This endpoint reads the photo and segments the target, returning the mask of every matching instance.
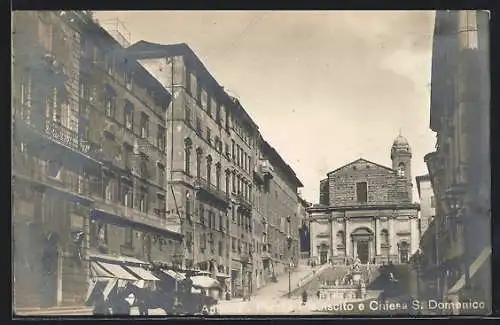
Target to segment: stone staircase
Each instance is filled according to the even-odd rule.
[[[272,282],[261,288],[256,291],[255,296],[278,297],[288,294],[289,286],[288,273],[286,272],[277,277],[277,282],[274,283]],[[297,288],[298,283],[303,279],[313,275],[313,269],[309,266],[299,264],[297,267],[290,275],[291,288]]]
[[[336,266],[325,264],[322,268],[318,269],[314,275],[304,280],[292,291],[292,295],[296,296],[300,296],[305,289],[309,296],[314,295],[325,281],[333,284],[336,280],[341,281],[345,276],[351,272],[351,266],[339,265]],[[366,288],[375,292],[380,292],[384,289],[385,281],[383,285],[372,285],[383,282],[381,280],[383,277],[379,265],[369,265],[369,271],[366,265],[363,265],[360,267],[361,277],[368,281]]]

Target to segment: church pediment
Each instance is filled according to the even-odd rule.
[[[328,173],[327,176],[331,176],[338,173],[342,173],[354,171],[375,171],[379,172],[382,171],[387,174],[391,174],[394,172],[392,168],[387,167],[367,160],[362,158],[360,158],[337,169]]]

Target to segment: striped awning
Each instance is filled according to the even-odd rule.
[[[479,269],[488,259],[491,255],[492,250],[491,246],[489,246],[484,248],[476,259],[471,265],[469,268],[469,277],[473,277],[475,274]],[[448,294],[454,294],[460,291],[465,285],[465,274],[460,277],[460,278],[453,286],[448,292]]]
[[[133,272],[133,273],[139,277],[140,277],[140,279],[148,281],[156,281],[160,280],[156,277],[149,271],[145,269],[140,267],[126,266],[126,268]]]
[[[92,269],[97,271],[96,272],[97,277],[112,278],[120,279],[125,280],[136,281],[140,279],[133,275],[123,267],[117,264],[106,263],[99,261],[92,261]]]
[[[185,275],[183,273],[177,272],[173,270],[162,270],[162,272],[169,276],[177,281],[181,281],[185,279]]]

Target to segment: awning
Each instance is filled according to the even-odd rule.
[[[191,279],[194,287],[206,289],[216,288],[220,287],[220,282],[215,279],[211,278],[207,276],[192,276]]]
[[[93,302],[95,295],[102,292],[106,286],[109,280],[110,279],[101,279],[95,278],[90,281],[85,300],[86,304],[91,305]]]
[[[469,277],[473,277],[474,275],[479,269],[487,260],[491,255],[492,250],[490,246],[484,248],[480,254],[476,259],[471,265],[469,268]],[[465,275],[462,275],[461,277],[455,284],[448,292],[448,294],[454,294],[461,290],[465,285]]]
[[[95,278],[112,278],[115,276],[100,265],[96,262],[91,262],[90,268],[91,276]]]
[[[92,263],[95,263],[112,275],[111,277],[118,279],[128,280],[135,281],[139,280],[138,278],[134,276],[120,265],[107,263],[103,262],[96,262],[96,261]]]
[[[226,279],[226,278],[230,278],[230,276],[226,274],[222,273],[217,273],[216,277]]]
[[[149,271],[145,269],[140,267],[126,266],[126,268],[131,270],[134,274],[140,277],[141,279],[149,281],[156,281],[160,280],[156,277]]]
[[[169,276],[177,281],[181,281],[185,279],[185,275],[182,273],[177,272],[173,270],[162,270],[162,272]]]
[[[118,281],[118,279],[109,279],[109,280],[106,286],[103,291],[103,296],[105,301],[108,299],[109,295],[116,285]]]

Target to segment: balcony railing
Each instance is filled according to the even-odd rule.
[[[153,214],[149,214],[142,212],[130,207],[127,207],[117,203],[103,200],[95,200],[95,208],[103,211],[107,213],[121,217],[130,221],[147,225],[152,227],[161,229],[165,229],[165,223],[162,218],[158,217]]]
[[[236,194],[237,201],[240,207],[241,207],[249,211],[253,210],[252,209],[252,205],[251,202],[246,199],[241,193],[237,193],[239,194]]]
[[[202,191],[206,194],[207,194],[213,198],[226,205],[229,204],[230,199],[229,199],[227,195],[215,186],[202,177],[197,177],[195,180],[195,187],[198,191]]]
[[[79,137],[78,132],[70,129],[55,121],[45,119],[37,123],[32,119],[31,112],[32,108],[22,105],[21,110],[17,116],[17,120],[25,124],[27,127],[45,135],[56,142],[77,151],[94,158],[99,159],[101,150],[100,145]]]

